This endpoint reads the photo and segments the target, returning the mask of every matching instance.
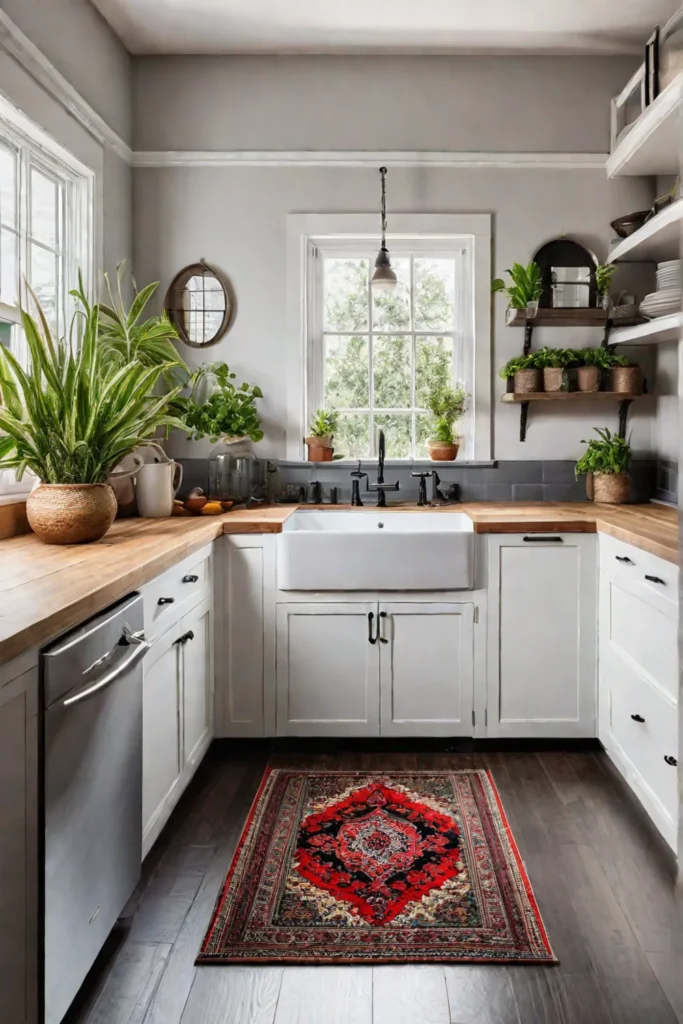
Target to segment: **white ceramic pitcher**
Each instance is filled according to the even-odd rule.
[[[138,510],[140,516],[146,518],[158,518],[167,517],[172,514],[174,498],[182,482],[183,468],[179,463],[170,461],[155,463],[147,463],[138,470],[136,486]]]

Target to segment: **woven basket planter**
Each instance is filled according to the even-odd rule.
[[[514,393],[524,393],[539,392],[543,390],[543,375],[541,369],[527,369],[517,370],[514,375]]]
[[[569,391],[569,376],[566,369],[560,368],[547,367],[543,369],[543,390],[547,392]]]
[[[623,393],[640,394],[642,389],[642,375],[640,367],[636,366],[630,366],[626,367],[613,367],[611,371],[610,384],[610,390],[615,393]]]
[[[114,521],[117,509],[116,498],[112,489],[108,484],[40,484],[29,496],[26,510],[29,524],[40,540],[48,544],[76,544],[97,541],[105,535]]]
[[[457,457],[459,449],[459,443],[449,443],[431,439],[427,443],[430,459],[434,461],[454,461]]]
[[[600,367],[596,366],[583,366],[578,368],[577,372],[578,390],[581,392],[587,392],[591,393],[600,391],[602,376],[602,371]]]
[[[597,503],[620,504],[629,502],[631,495],[631,482],[628,473],[618,473],[616,474],[593,474],[593,500]]]

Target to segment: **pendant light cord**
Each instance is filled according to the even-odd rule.
[[[381,248],[382,250],[386,250],[386,231],[387,227],[386,206],[386,180],[387,168],[383,166],[380,168],[381,180],[381,227],[382,231]]]

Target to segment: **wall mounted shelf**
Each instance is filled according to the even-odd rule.
[[[683,331],[683,312],[680,312],[646,321],[637,325],[615,329],[611,334],[609,340],[610,345],[619,345],[658,344],[669,342],[677,342],[680,338]]]
[[[619,403],[619,434],[625,437],[628,410],[632,401],[641,397],[641,394],[618,392],[591,392],[569,391],[567,392],[540,392],[520,393],[506,392],[501,397],[501,402],[505,404],[515,404],[521,406],[520,422],[520,441],[524,442],[526,438],[528,412],[530,403],[539,402],[543,403],[554,402],[601,402],[610,401]]]
[[[621,176],[675,175],[679,173],[680,128],[678,115],[683,95],[683,72],[681,72],[643,112],[637,120],[622,133],[606,164],[608,178]]]
[[[615,244],[608,258],[608,262],[658,262],[679,258],[683,215],[683,198],[670,204],[631,235]]]
[[[622,326],[642,323],[643,317],[627,317],[616,315],[614,308],[610,312],[610,317],[603,308],[546,308],[539,309],[536,317],[528,318],[525,310],[507,309],[506,327],[523,327],[525,331],[523,351],[525,355],[530,352],[534,328],[547,326],[552,327],[582,327],[603,328],[605,332],[603,342],[604,347],[608,344],[612,330],[617,323]]]

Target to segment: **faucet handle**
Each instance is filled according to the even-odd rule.
[[[358,460],[356,469],[349,474],[352,478],[360,480],[360,479],[368,477],[368,473],[361,471],[361,462],[362,461]]]
[[[426,472],[411,472],[411,477],[416,478],[425,479],[438,475],[433,471],[428,471]]]

